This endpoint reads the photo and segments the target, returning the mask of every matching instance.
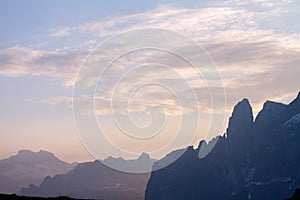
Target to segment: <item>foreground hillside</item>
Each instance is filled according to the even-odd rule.
[[[13,195],[4,194],[0,194],[0,199],[3,200],[73,200],[73,198],[65,197],[58,197],[48,198],[32,197],[21,196]]]

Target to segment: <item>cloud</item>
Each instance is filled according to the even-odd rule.
[[[63,49],[51,51],[34,50],[21,47],[16,47],[0,50],[0,74],[6,76],[45,75],[63,80],[66,86],[74,86],[76,73],[85,56],[96,42],[125,31],[149,27],[155,27],[168,29],[182,33],[193,39],[204,46],[217,65],[222,76],[227,93],[229,109],[230,110],[234,103],[244,97],[250,97],[257,108],[265,99],[283,99],[278,96],[289,97],[298,90],[299,80],[297,76],[299,72],[298,62],[299,64],[300,47],[299,34],[286,31],[279,26],[275,29],[267,25],[271,20],[276,20],[283,14],[287,13],[286,6],[293,1],[254,0],[250,1],[232,0],[216,6],[201,8],[178,8],[170,6],[162,6],[150,11],[124,16],[113,17],[85,23],[70,27],[63,27],[51,31],[50,37],[79,37],[78,52]],[[166,63],[173,67],[175,71],[183,75],[192,86],[190,90],[179,91],[183,93],[195,90],[200,100],[199,103],[204,111],[209,105],[204,96],[205,84],[183,63],[179,64],[173,57],[160,54],[156,55],[148,51],[139,53],[133,54],[122,61],[109,74],[108,78],[104,80],[105,85],[99,98],[99,114],[107,114],[112,111],[102,106],[108,104],[115,83],[126,70],[128,65],[149,62],[149,57],[161,63]],[[176,109],[176,101],[172,100],[164,92],[157,90],[142,95],[138,98],[145,100],[137,103],[135,108],[131,108],[130,111],[137,112],[147,110],[151,102],[156,105],[162,105],[166,107],[170,116],[179,112],[170,112]],[[119,88],[125,98],[129,88],[143,78],[151,78],[155,81],[170,79],[167,81],[179,79],[160,69],[156,71],[149,71],[143,74],[138,74],[122,83]],[[96,73],[91,79],[90,85],[96,84],[98,78]],[[206,109],[207,113],[212,110]],[[191,110],[196,109],[190,106]],[[99,59],[103,59],[100,54]]]
[[[62,105],[69,106],[67,107],[72,107],[72,97],[60,96],[57,96],[53,97],[45,99],[41,99],[29,98],[25,99],[26,102],[30,104],[45,104],[53,106]]]
[[[65,86],[71,86],[74,79],[77,71],[85,55],[74,52],[54,51],[50,51],[34,50],[16,46],[18,47],[14,47],[0,50],[0,75],[5,76],[13,77],[37,75],[45,75],[50,77],[57,78],[64,81]]]
[[[282,100],[285,104],[291,101],[299,90],[300,80],[296,77],[300,74],[299,61],[300,49],[288,47],[284,48],[282,43],[277,41],[270,41],[268,42],[240,43],[235,42],[218,44],[212,45],[207,48],[211,55],[214,59],[223,78],[223,82],[226,89],[228,104],[232,106],[236,102],[245,97],[249,97],[255,109],[253,110],[257,113],[266,99],[277,101]]]
[[[54,29],[50,35],[50,37],[55,37],[60,38],[58,37],[63,37],[67,36],[71,34],[72,29],[68,27],[65,27],[55,30]]]
[[[279,39],[285,36],[276,33],[265,24],[273,19],[279,20],[278,16],[286,14],[285,5],[289,4],[284,1],[278,1],[274,2],[270,0],[258,0],[248,1],[232,0],[219,5],[205,8],[178,8],[164,5],[152,10],[146,12],[130,15],[106,18],[81,24],[73,27],[64,27],[56,31],[63,32],[66,30],[71,30],[73,34],[79,34],[96,35],[100,38],[108,37],[128,30],[137,29],[148,27],[155,27],[164,28],[180,32],[202,43],[210,42],[231,41],[268,41],[273,38]],[[264,8],[263,12],[260,8]],[[292,41],[297,41],[296,38]]]

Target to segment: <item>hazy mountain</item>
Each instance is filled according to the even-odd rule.
[[[60,160],[51,153],[44,151],[34,152],[27,150],[20,150],[18,154],[2,160],[0,160],[0,193],[18,193],[22,186],[26,186],[30,184],[40,184],[44,177],[51,175],[51,176],[60,173],[65,173],[71,169],[76,165],[70,164]]]
[[[220,137],[208,143],[202,140],[196,150],[189,146],[187,150],[179,159],[167,167],[152,173],[147,186],[145,200],[186,199],[192,200],[201,199],[243,199],[260,200],[265,199],[280,200],[289,198],[300,184],[300,92],[296,99],[288,105],[268,101],[266,102],[254,121],[251,107],[248,100],[244,99],[235,106],[225,135]],[[200,158],[199,154],[210,146],[210,144],[217,141],[216,145],[206,157]],[[154,166],[160,164],[157,161]]]
[[[20,188],[22,186],[21,183],[20,183],[16,180],[2,174],[0,174],[0,191],[3,193],[12,193],[16,191],[18,192],[18,188]]]
[[[126,160],[120,157],[118,158],[111,157],[111,156],[107,158],[102,161],[105,165],[110,166],[117,166],[120,171],[129,172],[150,172],[153,164],[155,160],[151,159],[149,155],[145,153],[143,153],[137,158],[139,159],[131,160]]]
[[[144,194],[146,186],[150,173],[136,174],[121,172],[110,168],[98,161],[90,162],[79,164],[72,170],[65,174],[56,175],[53,177],[49,176],[45,178],[39,187],[31,185],[27,188],[23,188],[21,191],[21,195],[32,196],[68,196],[76,198],[112,199],[120,199],[124,200],[128,199],[133,200],[144,199]],[[150,169],[154,161],[147,154],[143,154],[136,160],[125,160],[121,158],[109,158],[103,161],[106,163],[116,163],[125,168],[136,165],[146,167]],[[149,165],[145,166],[145,163]]]

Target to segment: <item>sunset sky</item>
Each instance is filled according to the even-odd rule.
[[[0,158],[8,157],[21,149],[30,149],[36,151],[42,149],[50,151],[62,159],[70,162],[91,160],[95,158],[104,158],[110,155],[133,158],[142,152],[153,153],[153,157],[161,157],[172,150],[190,145],[197,145],[201,139],[209,139],[225,132],[229,117],[234,105],[243,98],[248,98],[256,115],[266,100],[288,103],[296,97],[300,84],[300,22],[300,0],[230,0],[226,1],[214,0],[197,1],[149,0],[75,1],[45,1],[31,0],[25,1],[3,0],[0,7],[0,93],[0,128],[1,132],[0,147]],[[84,128],[80,129],[73,115],[88,116],[94,113],[87,113],[82,110],[71,109],[74,86],[80,81],[82,66],[95,64],[87,58],[90,53],[99,57],[98,44],[134,30],[140,30],[144,28],[157,28],[179,34],[196,42],[205,50],[212,60],[211,64],[221,80],[208,80],[204,77],[198,77],[193,68],[179,58],[163,51],[143,50],[133,52],[112,65],[112,70],[108,71],[105,78],[95,89],[95,114],[98,122],[103,124],[103,131],[123,152],[108,148],[102,137],[96,139],[90,132],[90,121],[80,122]],[[155,140],[143,140],[133,141],[117,134],[121,130],[115,127],[116,120],[120,126],[133,130],[124,115],[127,111],[134,122],[140,127],[139,138],[152,133],[159,127],[145,129],[151,122],[168,120],[163,128],[162,137],[158,136]],[[207,82],[223,85],[226,101],[215,99],[217,103],[213,109]],[[126,102],[131,105],[124,111],[118,96],[111,97],[114,90],[121,92],[138,89]],[[141,79],[151,81],[164,80],[164,87],[154,84],[139,88]],[[153,39],[158,43],[172,47],[173,43],[153,35]],[[134,74],[124,76],[127,66],[139,66]],[[154,152],[177,137],[177,141],[162,151]],[[130,49],[137,41],[132,39],[121,44]],[[194,136],[194,120],[200,115],[199,125]],[[174,95],[166,90],[169,85],[179,94]],[[117,46],[108,45],[107,52],[112,53]],[[81,97],[79,103],[83,108],[89,107]],[[186,135],[174,135],[181,127]],[[146,69],[139,65],[150,62],[158,65],[148,65]],[[97,149],[100,155],[90,155],[92,149]],[[189,95],[191,91],[197,96],[197,100],[191,99]],[[184,106],[180,108],[175,96],[181,100]],[[95,74],[102,70],[96,67],[90,73]],[[154,118],[149,120],[149,108],[152,112]],[[180,119],[186,119],[185,125],[180,124]],[[146,40],[141,33],[140,41]],[[99,77],[95,75],[94,79],[96,84]],[[166,79],[174,81],[168,85]],[[113,102],[113,113],[110,106]],[[210,121],[212,114],[214,120]]]

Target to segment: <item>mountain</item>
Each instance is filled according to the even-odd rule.
[[[22,186],[26,186],[33,183],[36,184],[40,184],[44,177],[50,175],[54,175],[58,173],[64,173],[68,171],[74,167],[74,164],[70,164],[60,160],[51,153],[44,151],[34,152],[27,150],[21,150],[15,155],[5,159],[0,160],[0,193],[18,193]]]
[[[140,200],[144,199],[144,194],[146,186],[150,173],[137,173],[135,174],[118,171],[103,164],[104,163],[108,164],[115,163],[126,169],[131,166],[141,166],[146,167],[144,163],[148,164],[147,168],[151,169],[151,167],[154,161],[146,154],[142,154],[137,160],[125,160],[121,158],[114,158],[110,157],[101,162],[97,161],[78,164],[74,169],[65,174],[56,175],[53,177],[47,176],[39,186],[31,185],[27,188],[22,188],[21,193],[22,195],[31,196],[51,197],[58,196],[67,196],[75,198],[111,199],[134,200]]]
[[[270,101],[266,102],[254,121],[253,121],[252,109],[248,100],[244,99],[236,105],[229,120],[229,124],[226,132],[223,136],[219,136],[211,142],[201,141],[198,148],[188,147],[183,155],[178,159],[167,167],[157,171],[153,171],[147,185],[145,196],[145,200],[164,200],[168,199],[177,200],[217,199],[234,200],[246,199],[257,200],[267,199],[278,200],[286,199],[292,196],[294,191],[300,186],[300,92],[296,99],[287,105]],[[213,143],[216,143],[213,149],[205,156],[200,156]],[[160,165],[158,160],[153,166]]]
[[[2,174],[0,174],[0,188],[1,192],[6,193],[14,193],[16,190],[18,193],[18,188],[20,188],[22,186],[20,182],[19,184],[18,181],[14,179],[9,177]]]
[[[143,153],[137,158],[139,159],[131,160],[126,160],[120,157],[118,158],[111,157],[111,156],[107,158],[102,161],[106,166],[117,166],[119,170],[120,171],[137,173],[135,172],[150,172],[153,164],[155,160],[151,159],[149,155],[145,153]]]

